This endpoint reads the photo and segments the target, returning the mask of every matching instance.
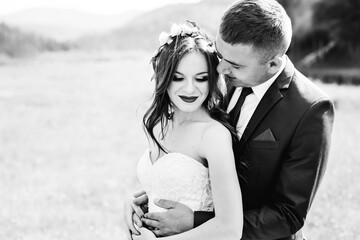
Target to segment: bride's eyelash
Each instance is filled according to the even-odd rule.
[[[175,76],[173,77],[173,81],[181,81],[185,78]]]
[[[207,76],[203,76],[205,77],[197,78],[196,79],[197,81],[202,82],[208,81],[209,77]]]
[[[201,82],[205,82],[209,80],[209,76],[203,76],[195,78],[196,81]]]
[[[196,81],[201,82],[205,82],[209,80],[209,77],[207,76],[203,76],[205,77],[201,77],[195,78]],[[185,80],[183,79],[185,78],[181,77],[174,76],[173,79],[173,81],[180,81]]]

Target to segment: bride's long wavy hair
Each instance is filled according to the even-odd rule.
[[[155,89],[152,104],[143,117],[143,122],[148,138],[150,137],[163,152],[167,153],[167,150],[162,146],[154,135],[153,130],[155,126],[160,122],[161,126],[161,136],[157,136],[163,138],[166,133],[166,129],[168,122],[172,117],[171,108],[171,102],[167,90],[174,77],[175,72],[181,59],[187,54],[194,51],[202,53],[205,57],[208,68],[208,72],[209,94],[202,105],[212,118],[224,125],[231,133],[233,138],[233,142],[237,140],[236,130],[229,123],[229,116],[220,106],[224,100],[226,89],[224,82],[220,78],[216,68],[219,62],[215,49],[214,44],[209,35],[199,28],[192,22],[188,22],[198,30],[194,33],[188,34],[179,34],[172,37],[169,36],[170,41],[161,46],[151,61],[154,72],[151,80],[155,80]]]

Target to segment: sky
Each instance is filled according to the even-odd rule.
[[[160,7],[165,5],[179,3],[195,3],[201,0],[0,0],[0,15],[5,15],[14,13],[30,8],[54,8],[65,9],[78,10],[84,12],[96,14],[109,15],[119,14],[128,11],[135,10],[146,11]]]

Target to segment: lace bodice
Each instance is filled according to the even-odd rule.
[[[147,194],[149,199],[149,212],[154,212],[165,211],[165,210],[156,206],[153,202],[154,198],[159,198],[171,200],[183,203],[189,207],[194,211],[213,211],[213,205],[208,168],[189,156],[179,153],[169,153],[161,157],[153,164],[152,163],[150,157],[150,151],[147,149],[138,163],[137,172],[139,180]]]

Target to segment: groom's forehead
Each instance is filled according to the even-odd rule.
[[[234,48],[234,46],[228,43],[224,40],[223,39],[220,34],[217,34],[214,42],[216,49],[224,52],[228,51],[232,51],[232,48]],[[224,54],[223,52],[222,54]]]
[[[215,48],[219,57],[220,58],[232,64],[236,65],[236,63],[230,59],[230,54],[228,53],[233,52],[231,48],[233,47],[229,44],[225,44],[227,43],[223,40],[222,40],[220,36],[217,36],[215,42]]]
[[[223,41],[220,36],[221,35],[217,34],[214,42],[215,48],[220,57],[222,58],[222,44],[223,46],[222,41]],[[220,51],[219,49],[220,47]]]

